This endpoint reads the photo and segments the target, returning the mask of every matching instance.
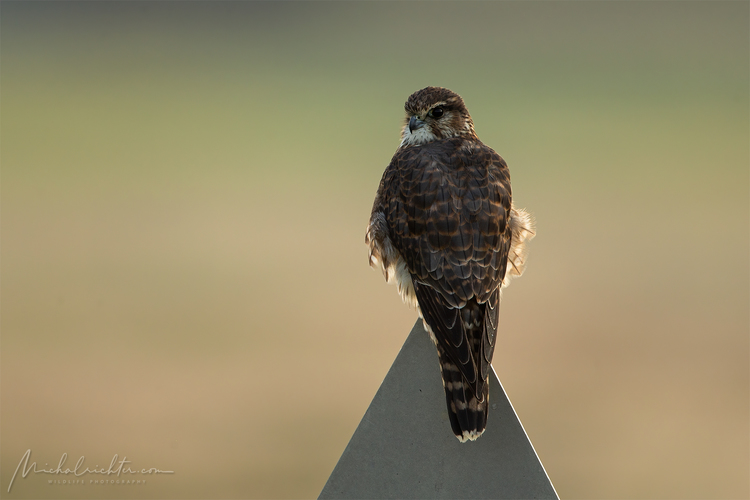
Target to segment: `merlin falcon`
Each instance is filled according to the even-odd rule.
[[[513,277],[521,275],[525,266],[526,244],[535,234],[530,214],[513,206],[508,167],[502,157],[477,138],[472,119],[461,97],[446,88],[428,87],[413,93],[405,103],[406,119],[399,146],[383,175],[375,199],[365,241],[369,248],[369,265],[381,268],[387,282],[395,282],[403,301],[416,308],[437,349],[451,426],[459,441],[475,440],[485,431],[489,402],[489,373],[497,337],[499,304],[502,290]]]

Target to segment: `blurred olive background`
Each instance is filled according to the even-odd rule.
[[[506,291],[501,310],[502,329],[494,364],[554,484],[562,498],[745,498],[749,497],[749,239],[748,2],[308,3],[280,2],[1,2],[2,275],[2,496],[9,498],[316,498],[417,317],[367,264],[364,231],[380,176],[397,146],[407,95],[427,85],[447,86],[464,96],[480,137],[510,164],[516,204],[534,213],[538,227],[526,275]],[[83,455],[88,466],[106,467],[116,453],[134,468],[155,467],[176,473],[146,477],[147,485],[49,485],[45,473],[17,479],[9,495],[7,484],[27,448],[40,467],[54,467],[67,452],[69,468]]]

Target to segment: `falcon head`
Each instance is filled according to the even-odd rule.
[[[472,119],[461,97],[448,89],[440,87],[427,87],[412,94],[405,103],[406,119],[405,125],[402,130],[402,139],[401,146],[423,145],[433,141],[460,136],[476,138]]]

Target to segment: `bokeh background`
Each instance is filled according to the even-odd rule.
[[[367,264],[364,231],[380,177],[397,145],[407,95],[427,85],[447,86],[464,96],[480,137],[510,163],[515,202],[535,214],[539,233],[531,245],[528,272],[506,291],[501,310],[502,328],[494,364],[558,492],[564,498],[748,498],[749,492],[749,111],[749,4],[745,2],[519,2],[359,3],[331,2],[4,2],[0,5],[2,394],[0,490],[4,498],[316,498],[417,317]],[[64,452],[71,468],[82,455],[87,466],[107,466],[115,453],[135,468],[155,467],[176,473],[147,477],[147,485],[49,485],[45,473],[17,479],[9,495],[8,482],[27,448],[40,467],[55,467]]]

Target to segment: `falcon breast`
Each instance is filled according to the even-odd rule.
[[[406,118],[401,137],[401,143],[384,173],[376,195],[365,240],[369,248],[369,265],[381,268],[387,282],[395,282],[403,300],[416,308],[437,349],[452,431],[460,441],[476,440],[486,428],[489,396],[489,373],[496,341],[501,290],[513,277],[522,274],[525,266],[525,243],[535,235],[529,213],[513,207],[508,167],[500,155],[479,140],[467,108],[459,95],[445,88],[427,87],[412,94],[405,103]]]

